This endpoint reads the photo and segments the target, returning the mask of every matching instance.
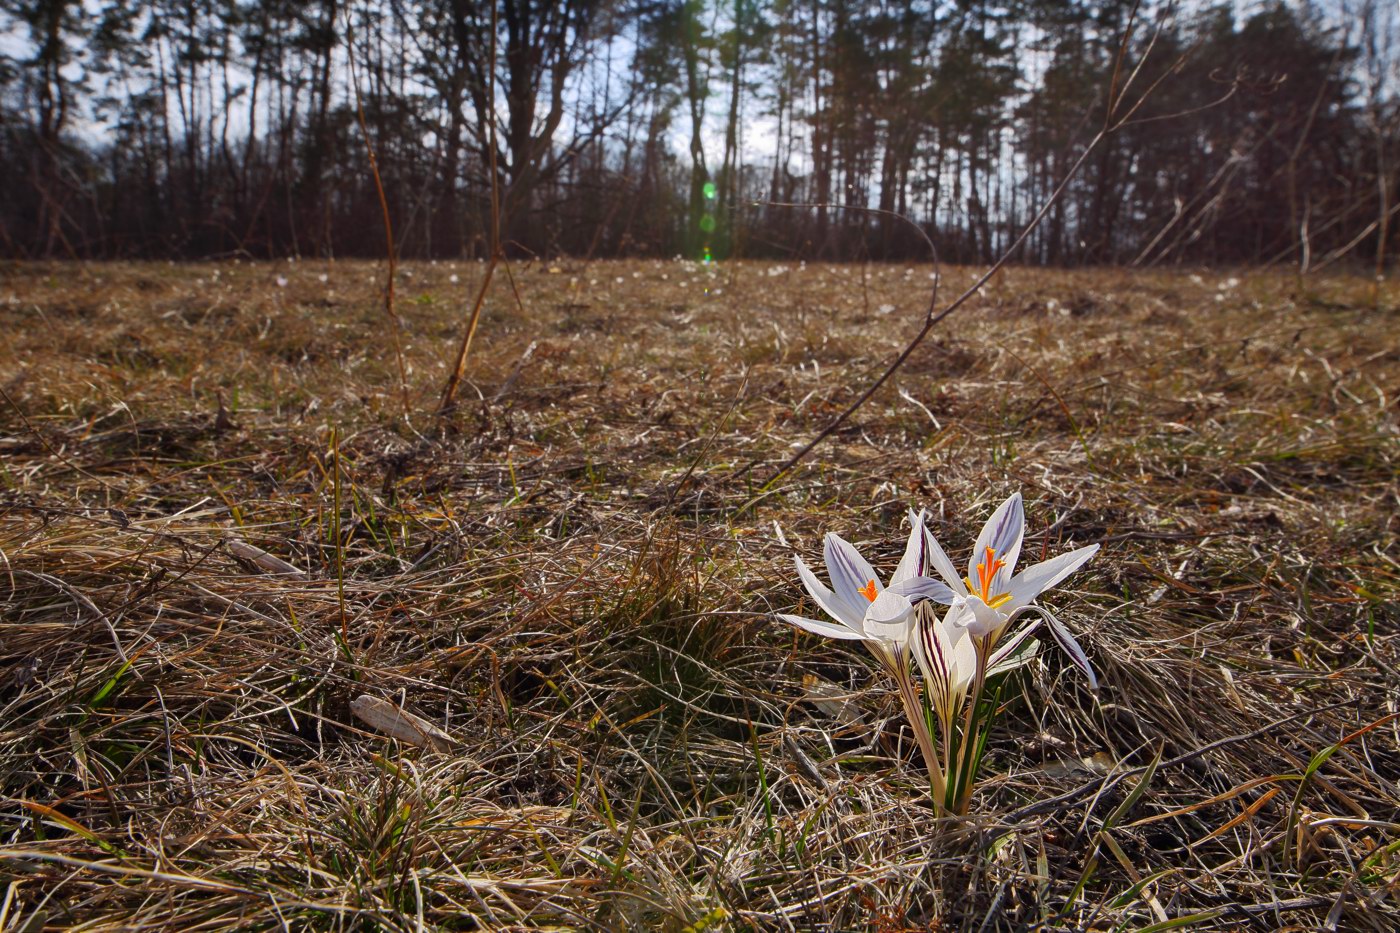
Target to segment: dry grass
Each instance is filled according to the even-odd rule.
[[[1007,271],[839,434],[770,490],[766,472],[849,400],[915,325],[928,269],[631,263],[515,268],[523,309],[500,280],[488,306],[460,406],[442,431],[428,415],[480,265],[408,265],[399,286],[416,412],[405,424],[372,265],[22,266],[7,269],[0,298],[0,478],[0,928],[651,929],[1123,929],[1177,920],[1202,928],[1394,929],[1400,921],[1400,745],[1397,529],[1398,314],[1373,308],[1362,280],[1317,281],[1301,296],[1284,277]],[[796,633],[767,616],[801,597],[772,522],[810,558],[832,529],[894,561],[905,503],[930,505],[938,537],[963,554],[989,508],[1016,487],[1026,491],[1035,553],[1104,540],[1104,553],[1051,601],[1089,649],[1105,683],[1096,700],[1055,655],[1030,672],[997,733],[971,823],[937,826],[894,701],[859,650]],[[451,736],[448,752],[397,744],[351,716],[350,701],[365,694],[402,704]],[[811,675],[848,693],[844,708],[803,699]],[[277,576],[232,541],[248,543],[304,571]]]

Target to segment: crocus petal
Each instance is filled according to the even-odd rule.
[[[1047,622],[1047,627],[1060,647],[1086,676],[1091,690],[1098,691],[1098,682],[1087,656],[1077,641],[1064,625],[1051,613],[1039,606],[1031,605],[1020,608],[1017,613],[1034,612],[1042,617]]]
[[[876,634],[868,628],[869,624],[881,626],[895,626],[904,624],[913,610],[913,606],[907,598],[887,589],[871,603],[865,615],[868,632]]]
[[[956,570],[955,566],[932,534],[924,528],[926,570],[930,566],[938,572],[948,584],[954,594],[964,595],[968,592],[966,584]]]
[[[1018,659],[1012,657],[1022,648],[1026,641],[1042,623],[1037,619],[1028,626],[1024,627],[995,650],[988,659],[988,672],[990,673],[993,669],[1005,664],[1010,660],[1015,662],[1007,666],[1008,670],[1025,663],[1033,656],[1033,652],[1026,652]]]
[[[1099,544],[1094,544],[1061,555],[1028,568],[1010,581],[1009,591],[1012,598],[1007,609],[1015,609],[1030,603],[1041,593],[1056,585],[1094,556],[1099,549]]]
[[[863,606],[870,601],[860,592],[873,581],[877,593],[885,589],[871,566],[852,545],[837,535],[833,533],[825,535],[824,554],[829,576],[836,594],[853,607]]]
[[[911,529],[904,553],[890,580],[891,587],[895,585],[918,576],[923,572],[924,532],[923,521],[924,515],[922,511],[916,514],[911,509],[909,513]]]
[[[977,661],[977,654],[974,642],[965,629],[949,631],[953,646],[953,676],[952,687],[959,700],[975,676]]]
[[[861,631],[860,625],[864,612],[849,603],[843,598],[825,587],[800,557],[795,557],[798,574],[808,592],[821,609],[834,618],[857,631]]]
[[[909,629],[912,624],[910,616],[914,611],[914,604],[900,595],[887,590],[871,601],[871,608],[865,609],[865,633],[875,639],[884,639],[901,645],[909,639]]]
[[[896,676],[904,676],[907,671],[907,657],[911,647],[914,624],[914,607],[905,597],[886,591],[878,596],[870,605],[864,621],[864,630],[867,634],[869,645]]]
[[[986,548],[994,548],[995,559],[1004,561],[1004,565],[992,578],[988,595],[995,595],[1005,591],[1014,571],[1015,564],[1020,552],[1024,531],[1024,512],[1022,498],[1019,492],[1009,497],[996,511],[984,526],[979,536],[968,566],[968,579],[976,584],[978,580],[977,565],[986,561]]]
[[[1014,671],[1036,659],[1041,643],[1036,639],[1032,638],[1018,646],[1022,649],[1016,654],[999,661],[994,665],[989,665],[987,672],[988,676],[998,676]]]
[[[949,639],[946,627],[930,604],[923,603],[916,607],[916,630],[915,659],[923,673],[935,703],[944,700],[949,692],[949,686],[952,679],[953,647]]]
[[[975,677],[978,664],[977,650],[974,640],[967,629],[958,623],[958,609],[950,609],[940,624],[942,632],[942,647],[946,655],[948,683],[946,687],[948,702],[954,706],[960,705],[971,683]]]
[[[865,640],[865,635],[845,625],[830,623],[787,614],[777,613],[778,618],[806,631],[832,638],[847,640]]]
[[[956,617],[956,624],[966,629],[971,636],[980,638],[999,632],[1007,623],[1008,617],[991,608],[976,595],[963,599],[961,606],[962,610]],[[958,607],[959,603],[955,600],[954,607]]]
[[[928,600],[944,605],[951,605],[958,595],[942,582],[929,577],[920,576],[892,584],[886,591],[904,596],[911,601],[923,599]]]

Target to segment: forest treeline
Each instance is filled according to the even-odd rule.
[[[1134,115],[1091,154],[1024,247],[1023,261],[1049,263],[1382,263],[1391,246],[1399,128],[1395,0],[1357,0],[1335,8],[1273,2],[1181,9],[1127,0],[500,0],[494,5],[468,0],[0,0],[0,249],[17,257],[377,256],[386,252],[383,217],[366,143],[371,144],[401,256],[481,256],[490,249],[493,177],[499,196],[500,239],[512,254],[751,256],[902,259],[928,256],[919,232],[886,215],[831,208],[788,208],[763,201],[866,206],[905,215],[930,233],[944,261],[987,261],[1000,253],[1050,197],[1107,117],[1111,95],[1154,89]]]

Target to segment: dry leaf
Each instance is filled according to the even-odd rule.
[[[300,568],[257,547],[237,539],[231,538],[227,541],[228,550],[237,557],[250,562],[266,572],[304,580],[308,577]]]
[[[401,741],[443,752],[450,750],[456,743],[448,734],[423,718],[407,711],[388,701],[368,695],[362,695],[351,702],[350,707],[352,713],[373,728]]]
[[[575,812],[571,808],[540,805],[532,805],[500,811],[495,815],[474,818],[460,821],[455,824],[460,827],[488,828],[499,830],[511,830],[522,826],[532,831],[537,823],[565,823]]]
[[[827,715],[840,721],[843,725],[854,728],[863,728],[865,724],[864,718],[854,701],[851,690],[809,674],[803,677],[805,699]]]
[[[1089,757],[1074,759],[1065,759],[1047,764],[1040,772],[1051,777],[1066,777],[1078,775],[1101,775],[1110,773],[1114,766],[1114,761],[1108,753],[1100,751]]]

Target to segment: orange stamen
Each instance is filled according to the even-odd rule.
[[[871,578],[866,585],[858,590],[867,600],[873,603],[877,597],[876,584],[875,580]]]
[[[1005,560],[995,559],[995,549],[990,546],[986,546],[986,561],[976,565],[982,598],[984,602],[991,602],[990,588],[997,571],[1005,566]]]

